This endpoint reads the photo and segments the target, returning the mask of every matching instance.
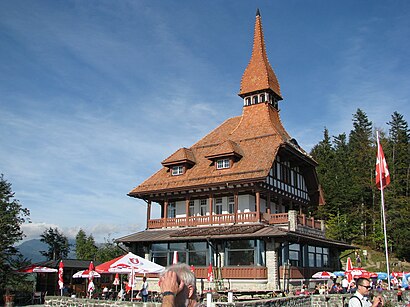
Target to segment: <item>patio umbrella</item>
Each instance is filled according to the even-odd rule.
[[[89,270],[82,270],[77,272],[71,277],[76,278],[88,278],[90,277],[89,272],[90,274]],[[102,276],[98,273],[94,271],[93,273],[93,277],[96,278],[98,278]]]
[[[373,272],[370,272],[370,276],[368,277],[373,278],[378,278],[378,274]]]
[[[361,268],[353,268],[352,272],[351,270],[352,277],[356,279],[357,278],[368,278],[370,277],[370,273],[366,270]]]
[[[94,283],[93,282],[95,270],[94,266],[93,261],[91,261],[89,267],[88,272],[89,270],[88,277],[89,282],[87,290],[90,298],[92,297],[92,293],[95,289]]]
[[[52,268],[41,266],[34,264],[33,264],[29,266],[18,270],[17,272],[20,273],[49,273],[58,272],[58,270],[54,268]]]
[[[58,275],[58,280],[59,288],[61,292],[61,296],[63,296],[63,290],[64,286],[63,275],[64,265],[62,259],[59,264]]]
[[[178,253],[179,252],[175,251],[173,253],[173,259],[172,264],[177,264],[178,262]]]
[[[134,269],[136,273],[161,273],[166,269],[162,266],[129,252],[128,254],[121,256],[99,265],[94,270],[100,273],[119,273],[126,274],[131,273],[131,270]]]
[[[120,283],[120,280],[119,275],[120,274],[116,273],[113,283],[113,285],[117,286],[116,287],[116,291],[118,291],[117,288]]]
[[[375,274],[379,275],[376,277],[381,280],[383,280],[387,279],[388,276],[387,273],[383,272],[378,272]]]
[[[321,271],[319,272],[318,272],[312,275],[312,278],[319,279],[329,279],[337,277],[332,273],[327,271]]]
[[[348,272],[353,270],[353,267],[352,262],[350,257],[348,257],[346,263],[346,267],[345,271],[349,271]]]
[[[340,276],[343,277],[345,276],[345,272],[343,271],[336,271],[332,273],[334,274],[334,275],[338,277]]]

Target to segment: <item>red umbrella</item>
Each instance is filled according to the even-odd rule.
[[[352,277],[356,279],[357,278],[368,278],[370,277],[370,273],[366,270],[361,268],[353,268],[352,272],[351,270]]]
[[[207,280],[210,282],[213,282],[214,278],[212,266],[211,262],[208,268]]]
[[[47,273],[58,272],[58,270],[54,268],[52,268],[41,266],[34,264],[33,264],[29,266],[18,270],[17,272],[20,273]]]
[[[93,282],[95,270],[94,266],[93,261],[91,261],[88,269],[89,273],[89,278],[88,276],[89,282],[88,287],[87,289],[89,293],[89,297],[91,298],[92,297],[92,293],[95,289],[94,283]]]
[[[346,270],[344,270],[348,272],[354,269],[353,268],[352,262],[350,257],[348,257],[347,259],[346,266]]]
[[[59,288],[61,291],[61,297],[63,294],[64,283],[63,280],[63,273],[64,265],[62,260],[61,260],[59,265],[58,276],[58,280]]]
[[[190,271],[194,273],[195,272],[195,268],[192,264],[190,267]]]
[[[117,273],[116,273],[113,283],[113,285],[117,285],[116,286],[120,284],[119,274]]]

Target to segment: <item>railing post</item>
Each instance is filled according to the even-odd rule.
[[[147,217],[146,228],[149,229],[149,223],[151,211],[151,200],[148,200],[147,205]]]
[[[168,210],[168,200],[165,200],[164,203],[164,227],[167,227]]]
[[[301,215],[303,216],[303,226],[306,226],[306,214]]]
[[[186,196],[185,204],[186,218],[186,226],[189,226],[189,204],[190,200],[189,196]]]
[[[238,193],[236,190],[234,193],[234,221],[235,225],[237,223],[238,215]]]
[[[209,210],[210,224],[213,224],[213,196],[211,193],[209,196]]]
[[[258,191],[256,191],[256,208],[257,218],[257,222],[260,222],[260,192]]]

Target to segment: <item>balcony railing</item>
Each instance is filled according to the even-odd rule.
[[[209,225],[227,225],[236,223],[238,224],[258,222],[259,217],[260,221],[272,225],[289,224],[289,214],[287,213],[270,214],[266,213],[262,213],[258,216],[258,212],[242,212],[235,214],[217,214],[202,216],[197,216],[170,218],[152,219],[148,221],[148,229],[154,229],[170,227],[191,227]],[[297,224],[311,228],[321,230],[321,221],[312,218],[308,218],[304,215],[297,215]]]

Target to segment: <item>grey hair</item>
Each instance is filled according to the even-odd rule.
[[[162,274],[162,275],[169,271],[175,272],[177,274],[178,278],[182,280],[186,286],[191,285],[195,290],[196,288],[196,279],[195,275],[191,270],[190,266],[186,264],[182,263],[178,263],[167,267],[163,273]]]

